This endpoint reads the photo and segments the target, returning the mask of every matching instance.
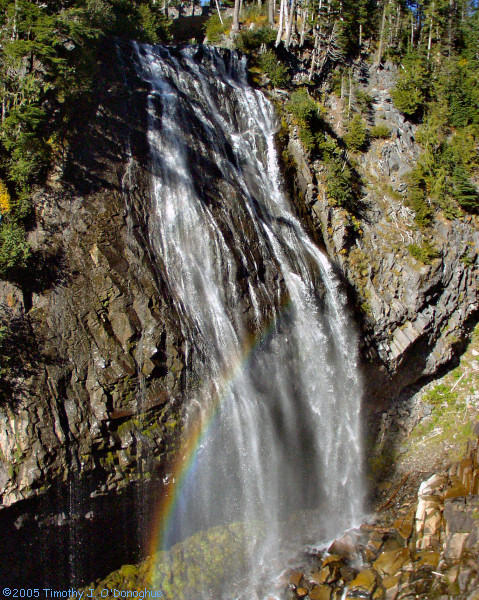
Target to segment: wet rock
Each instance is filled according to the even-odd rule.
[[[289,583],[297,587],[299,586],[301,581],[303,577],[303,573],[299,571],[293,571],[289,576]]]
[[[376,561],[373,563],[374,569],[382,575],[387,575],[391,576],[397,574],[402,567],[410,560],[410,551],[406,548],[401,548],[403,549],[394,550],[381,553]]]
[[[328,553],[342,557],[348,557],[355,553],[357,541],[357,537],[352,535],[348,533],[333,542],[328,549]]]
[[[429,551],[420,551],[416,553],[415,562],[415,567],[418,568],[422,566],[428,566],[434,568],[436,568],[439,562],[440,555],[439,552]]]
[[[375,588],[377,583],[377,576],[375,571],[371,569],[366,569],[359,572],[355,578],[348,584],[348,596],[352,595],[354,597],[357,595],[364,595],[368,596],[371,595]]]
[[[340,576],[340,572],[339,568],[337,564],[330,564],[323,567],[320,571],[317,580],[318,584],[330,583],[334,582],[338,580]]]
[[[330,587],[325,585],[317,585],[310,591],[309,596],[310,600],[330,600],[332,592]]]
[[[395,520],[393,524],[394,527],[403,540],[407,541],[412,534],[414,526],[414,519],[415,515],[414,507],[408,511],[406,515]]]

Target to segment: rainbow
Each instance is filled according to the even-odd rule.
[[[249,335],[243,344],[239,359],[223,373],[220,384],[216,387],[210,382],[208,391],[204,388],[201,397],[210,399],[203,418],[190,424],[179,449],[175,460],[170,467],[171,476],[165,486],[153,521],[152,534],[148,548],[148,554],[151,558],[159,550],[164,550],[167,537],[184,484],[194,467],[199,448],[211,427],[218,412],[232,385],[249,361],[255,350],[273,334],[279,320],[287,315],[292,304],[288,293],[283,295],[278,314],[274,316],[255,334]],[[147,579],[148,585],[153,582],[155,567],[155,561],[151,559]]]

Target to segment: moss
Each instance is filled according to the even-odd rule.
[[[478,326],[474,332],[468,349],[461,358],[460,365],[441,378],[435,385],[427,388],[420,397],[420,401],[431,408],[431,414],[427,417],[422,419],[411,431],[408,441],[408,448],[404,455],[411,458],[422,453],[428,456],[438,456],[443,453],[449,461],[460,458],[463,454],[468,441],[474,437],[473,430],[473,423],[479,418],[479,409],[475,404],[470,402],[470,396],[474,396],[479,391],[479,382],[474,372],[470,373],[470,362],[474,357],[473,351],[479,349]]]
[[[146,588],[162,591],[166,600],[183,600],[199,597],[207,591],[211,597],[218,597],[226,581],[231,582],[238,578],[247,567],[246,555],[243,550],[246,544],[265,534],[265,526],[260,523],[255,523],[248,527],[238,523],[227,526],[220,526],[195,534],[181,543],[174,546],[168,551],[159,551],[138,565],[125,565],[101,581],[85,589],[95,588],[97,592],[107,589],[140,590]]]

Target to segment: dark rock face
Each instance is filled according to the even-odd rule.
[[[22,281],[23,297],[18,287],[1,283],[1,299],[9,308],[12,323],[17,319],[28,331],[28,347],[23,349],[21,365],[13,364],[8,391],[0,408],[0,493],[4,507],[43,492],[49,486],[92,474],[100,484],[89,491],[96,493],[117,490],[129,482],[162,470],[179,424],[178,409],[183,391],[183,341],[176,311],[166,291],[160,265],[155,262],[148,237],[148,217],[150,210],[149,175],[147,170],[144,89],[127,62],[129,49],[107,48],[101,80],[111,86],[99,88],[95,115],[71,143],[68,169],[60,183],[54,176],[47,187],[34,196],[36,224],[30,235],[31,245],[42,269],[37,280]]]
[[[438,215],[430,231],[439,256],[428,265],[416,260],[407,249],[410,244],[422,245],[422,234],[414,221],[414,213],[405,206],[402,198],[406,189],[402,176],[412,168],[421,149],[414,139],[416,126],[406,121],[393,105],[389,92],[394,82],[394,72],[392,68],[377,72],[371,72],[366,90],[373,98],[371,123],[383,123],[392,131],[389,140],[373,140],[368,151],[360,156],[358,170],[365,187],[359,219],[327,200],[323,166],[320,161],[309,161],[301,147],[295,128],[291,127],[288,150],[296,165],[296,187],[304,198],[308,220],[323,239],[328,253],[351,286],[363,332],[363,353],[366,358],[371,397],[379,399],[387,394],[395,396],[406,386],[434,373],[453,358],[478,314],[478,281],[477,258],[479,251],[479,236],[476,217],[449,220]],[[342,103],[332,95],[328,100],[330,126],[341,134]]]

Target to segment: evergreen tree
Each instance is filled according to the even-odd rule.
[[[466,171],[463,166],[456,166],[453,173],[452,182],[452,194],[460,206],[466,211],[475,213],[479,212],[479,192],[476,187],[472,184]]]

